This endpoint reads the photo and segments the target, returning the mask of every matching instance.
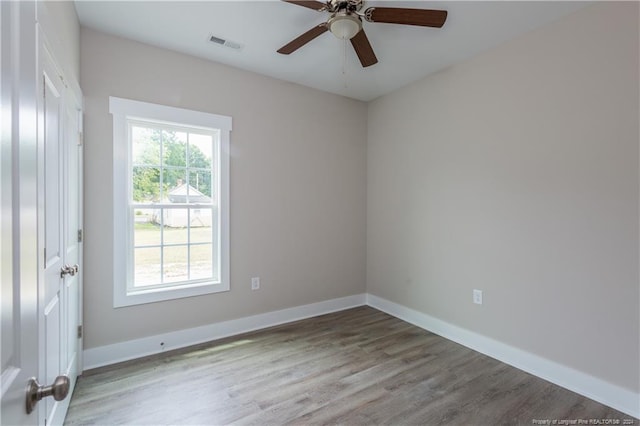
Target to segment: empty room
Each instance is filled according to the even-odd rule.
[[[640,3],[636,1],[378,1],[374,0],[244,1],[0,1],[2,132],[0,150],[2,353],[0,424],[5,425],[326,425],[639,425],[640,411]]]

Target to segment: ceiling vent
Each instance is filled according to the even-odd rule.
[[[226,47],[234,50],[239,51],[243,49],[245,45],[229,40],[225,39],[212,35],[209,36],[209,41],[220,46]]]

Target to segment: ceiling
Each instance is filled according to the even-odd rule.
[[[246,1],[89,1],[76,0],[75,4],[81,25],[100,31],[203,58],[287,81],[365,101],[370,100],[473,56],[582,8],[589,3],[570,1],[494,1],[366,1],[365,7],[382,6],[448,10],[448,18],[442,29],[364,22],[364,28],[380,62],[368,68],[362,68],[350,44],[336,38],[329,31],[290,55],[276,54],[277,49],[328,18],[329,14],[275,0]],[[244,45],[240,51],[209,42],[210,35]]]

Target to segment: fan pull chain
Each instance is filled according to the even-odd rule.
[[[342,68],[342,73],[344,77],[344,87],[346,90],[347,86],[346,63],[347,47],[347,39],[343,39],[343,47]]]
[[[343,41],[343,46],[342,65],[342,74],[345,75],[346,75],[346,51],[347,41],[345,38]]]

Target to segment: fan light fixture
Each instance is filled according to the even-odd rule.
[[[358,17],[348,13],[338,13],[328,21],[328,27],[332,34],[339,39],[343,40],[352,39],[362,28],[362,22]]]

